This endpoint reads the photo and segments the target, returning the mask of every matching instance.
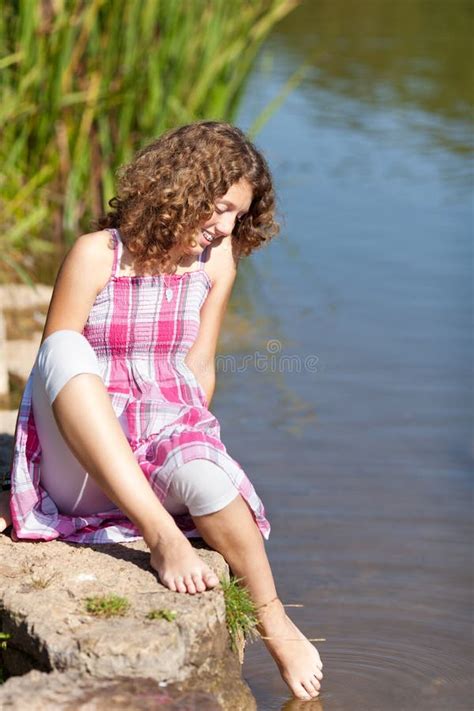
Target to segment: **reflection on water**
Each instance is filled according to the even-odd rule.
[[[309,52],[326,54],[257,138],[274,171],[285,220],[281,236],[241,270],[234,305],[247,352],[264,351],[266,342],[278,340],[281,355],[317,356],[316,371],[249,368],[221,375],[215,402],[225,444],[248,473],[264,502],[273,529],[267,548],[283,602],[304,604],[287,612],[309,637],[325,637],[319,647],[324,664],[323,690],[319,702],[288,701],[289,694],[262,642],[249,645],[243,672],[262,709],[316,709],[353,711],[459,711],[470,708],[470,569],[472,434],[470,430],[471,284],[472,169],[468,158],[472,21],[472,3],[412,0],[405,2],[322,0],[306,2],[277,29],[267,44],[247,92],[238,122],[245,128]],[[244,349],[228,343],[229,351],[241,356]]]
[[[275,30],[273,38],[283,44],[292,62],[299,62],[312,53],[316,56],[313,76],[307,88],[327,89],[333,95],[351,97],[371,108],[378,106],[391,109],[416,111],[423,130],[430,126],[426,138],[433,138],[440,145],[463,154],[472,150],[471,124],[470,120],[473,97],[473,78],[472,67],[473,5],[470,0],[428,0],[404,0],[398,3],[390,3],[383,0],[318,0],[318,2],[307,1]],[[341,115],[338,120],[347,122],[347,116]],[[359,126],[364,124],[360,115]]]

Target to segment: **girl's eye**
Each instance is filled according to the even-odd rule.
[[[224,214],[227,210],[229,208],[220,209],[216,207],[215,210],[217,214]],[[246,216],[244,215],[240,215],[236,217],[236,221],[239,222]]]

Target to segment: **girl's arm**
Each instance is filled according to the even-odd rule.
[[[108,248],[111,238],[110,233],[102,231],[86,234],[78,237],[69,251],[64,258],[59,270],[54,287],[40,344],[53,332],[64,329],[75,330],[82,333],[91,309],[97,295],[107,282],[111,274],[113,262],[113,250]]]
[[[211,247],[209,260],[206,266],[206,270],[213,283],[212,287],[201,309],[199,333],[193,345],[186,356],[185,362],[193,372],[206,395],[209,405],[214,392],[216,379],[215,358],[219,334],[237,273],[238,259],[232,247],[232,236],[227,236]]]

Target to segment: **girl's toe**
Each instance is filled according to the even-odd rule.
[[[312,684],[310,680],[302,682],[301,683],[301,684],[304,690],[311,698],[315,698],[319,694],[319,690],[318,689],[314,687],[313,682]]]
[[[186,586],[182,577],[179,577],[175,579],[177,589],[178,590],[176,591],[184,593],[188,591],[187,590]]]
[[[184,579],[184,582],[186,586],[187,590],[187,592],[191,594],[195,594],[196,592],[196,588],[194,584],[194,582],[191,575],[186,575]]]
[[[178,591],[177,590],[175,583],[173,579],[165,578],[161,578],[161,580],[162,584],[170,590],[174,592]]]
[[[191,575],[196,588],[197,592],[203,592],[206,590],[206,586],[204,582],[200,573],[195,573]]]
[[[296,693],[296,698],[300,699],[301,700],[310,700],[312,697],[302,688],[300,692]]]
[[[219,581],[216,575],[213,571],[208,571],[204,573],[203,572],[203,577],[207,584],[211,586],[213,586],[217,585]]]

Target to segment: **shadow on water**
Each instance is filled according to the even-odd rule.
[[[249,645],[243,671],[262,710],[315,708],[327,711],[425,711],[470,709],[471,641],[469,637],[471,601],[471,473],[474,448],[470,428],[471,287],[470,278],[472,217],[469,108],[472,102],[472,4],[461,0],[399,3],[337,0],[306,2],[277,27],[263,49],[245,96],[238,122],[245,129],[300,63],[312,53],[319,58],[303,82],[255,139],[266,153],[274,173],[285,223],[281,234],[269,248],[254,255],[237,295],[248,308],[238,309],[246,348],[227,345],[236,358],[261,352],[267,359],[221,374],[214,409],[221,422],[223,441],[247,472],[264,503],[273,529],[267,547],[282,602],[305,605],[287,611],[309,637],[325,637],[319,647],[325,671],[321,700],[313,702],[288,701],[289,694],[262,642]],[[282,366],[282,356],[298,356],[301,367]],[[303,365],[310,354],[317,359],[314,371]]]

